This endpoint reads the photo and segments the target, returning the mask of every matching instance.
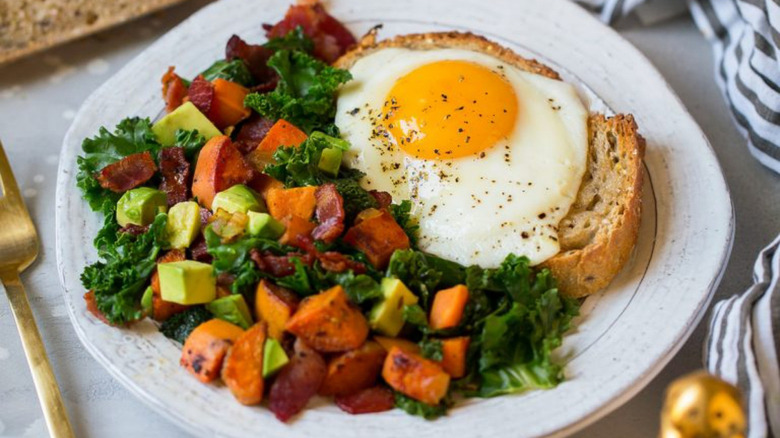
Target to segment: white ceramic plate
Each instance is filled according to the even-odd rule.
[[[660,75],[634,47],[578,7],[566,0],[442,0],[436,1],[392,0],[331,1],[327,8],[358,35],[383,22],[382,38],[398,33],[444,30],[470,30],[549,63],[591,97],[591,106],[634,114],[647,143],[645,193],[642,224],[636,255],[607,291],[586,300],[576,332],[568,336],[558,353],[566,363],[567,381],[553,390],[467,402],[453,409],[450,416],[430,423],[397,410],[375,415],[350,416],[323,402],[317,402],[289,426],[276,421],[267,409],[240,406],[223,386],[200,384],[179,366],[179,346],[162,336],[151,322],[144,321],[127,330],[105,326],[85,311],[79,275],[85,265],[96,260],[91,242],[101,223],[81,199],[75,184],[76,159],[83,138],[94,135],[100,126],[112,126],[127,115],[156,116],[162,107],[158,77],[172,64],[183,76],[192,76],[223,56],[224,44],[234,32],[251,41],[262,41],[261,23],[280,20],[290,0],[222,0],[203,9],[159,40],[97,90],[82,107],[64,141],[57,192],[57,257],[64,294],[74,328],[85,346],[106,369],[142,400],[192,433],[207,436],[339,437],[472,437],[564,435],[597,420],[632,397],[665,366],[697,325],[721,276],[731,245],[734,215],[723,175],[704,135]]]

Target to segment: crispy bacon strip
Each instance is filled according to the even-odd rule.
[[[330,251],[322,253],[317,253],[316,257],[317,259],[325,270],[333,272],[344,272],[351,269],[356,274],[361,274],[366,272],[366,268],[364,264],[352,260],[343,254],[333,251]]]
[[[237,133],[233,144],[245,155],[254,150],[265,137],[276,121],[264,117],[254,112],[253,115],[243,123]]]
[[[283,20],[272,26],[265,25],[267,38],[282,37],[300,25],[304,32],[314,43],[313,55],[318,58],[328,63],[332,63],[342,55],[352,46],[357,43],[355,37],[337,20],[326,12],[323,6],[317,2],[313,4],[306,4],[294,5],[289,8]]]
[[[392,195],[387,192],[375,190],[372,190],[368,193],[376,200],[378,204],[378,209],[383,209],[389,206],[392,202]]]
[[[202,113],[207,115],[211,108],[214,98],[215,92],[214,85],[205,79],[200,75],[191,82],[188,92],[189,99]]]
[[[307,266],[311,266],[313,262],[313,258],[311,254],[305,254],[291,253],[283,256],[279,256],[266,252],[262,253],[256,249],[250,249],[250,257],[256,264],[260,271],[267,273],[276,277],[284,277],[295,273],[295,266],[292,260],[294,258],[300,259],[303,264]]]
[[[321,240],[327,243],[331,243],[337,239],[342,233],[345,227],[344,223],[345,217],[344,202],[335,185],[331,183],[327,183],[318,187],[315,193],[316,203],[316,208],[315,212],[319,225],[311,232],[314,239]]]
[[[117,193],[121,193],[134,188],[148,181],[156,172],[157,168],[149,152],[145,152],[129,155],[118,161],[105,167],[98,173],[96,177],[102,187]]]
[[[276,87],[276,74],[274,70],[267,66],[267,62],[273,52],[260,45],[255,45],[249,44],[236,35],[233,35],[228,41],[226,47],[226,60],[232,60],[238,58],[243,60],[246,64],[256,84],[263,86],[268,84],[272,84],[269,91]]]
[[[207,245],[205,239],[202,235],[199,235],[193,242],[190,246],[189,250],[190,252],[190,259],[201,262],[208,263],[210,264],[212,261],[212,256],[208,252]]]
[[[120,232],[127,234],[133,235],[134,236],[138,236],[147,232],[149,228],[149,225],[143,226],[133,224],[129,224],[124,227],[120,228]]]
[[[166,112],[171,112],[183,103],[183,99],[187,94],[188,90],[182,79],[174,72],[174,67],[170,66],[162,78],[162,92],[163,98],[166,103]]]
[[[168,147],[162,149],[160,153],[160,168],[162,179],[159,189],[167,194],[167,201],[169,207],[181,202],[186,202],[189,198],[189,189],[191,177],[190,164],[186,159],[183,147]]]

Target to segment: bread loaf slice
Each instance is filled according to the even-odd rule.
[[[575,201],[567,215],[558,225],[558,235],[561,251],[540,265],[551,270],[561,292],[572,297],[583,297],[605,288],[629,259],[637,238],[640,221],[643,173],[642,160],[646,146],[632,115],[617,115],[608,118],[601,114],[592,114],[588,120],[589,144],[587,168]],[[486,53],[523,70],[559,80],[559,74],[549,67],[535,60],[527,59],[510,50],[480,36],[469,33],[452,32],[403,35],[377,42],[375,28],[362,38],[358,45],[335,62],[337,67],[348,69],[360,58],[383,48],[398,47],[419,50],[454,47]]]
[[[121,0],[117,1],[87,0],[0,0],[0,64],[13,60],[25,55],[89,34],[180,2],[185,0]]]

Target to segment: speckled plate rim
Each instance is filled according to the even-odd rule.
[[[498,0],[487,6],[478,0],[431,1],[427,2],[367,0],[361,2],[333,1],[327,5],[334,15],[350,23],[385,22],[396,31],[468,29],[523,51],[518,45],[541,54],[555,66],[563,66],[618,112],[634,113],[649,144],[645,164],[653,177],[658,213],[654,242],[654,256],[648,262],[650,281],[614,322],[614,327],[599,337],[599,344],[571,361],[567,369],[569,380],[556,389],[475,402],[458,408],[450,417],[430,423],[395,412],[369,416],[347,417],[331,407],[317,406],[288,427],[278,424],[266,410],[245,408],[234,403],[205,411],[203,401],[230,397],[224,387],[201,385],[181,372],[170,353],[178,347],[160,335],[152,324],[144,321],[131,331],[102,326],[83,309],[83,291],[77,278],[86,263],[96,258],[90,244],[98,221],[81,200],[75,185],[75,164],[82,138],[93,135],[101,125],[111,126],[126,115],[154,116],[161,106],[157,78],[168,64],[181,65],[184,75],[195,73],[220,55],[225,40],[232,33],[254,37],[260,35],[259,22],[276,20],[286,11],[287,0],[265,1],[261,12],[251,0],[223,0],[206,7],[161,38],[97,90],[85,102],[65,137],[58,175],[56,224],[58,268],[71,321],[85,348],[123,385],[159,412],[192,433],[219,436],[241,436],[259,424],[271,436],[377,436],[394,436],[405,431],[423,437],[449,434],[454,437],[508,435],[561,436],[585,427],[629,400],[658,374],[684,343],[699,322],[721,278],[733,242],[733,209],[725,180],[708,141],[668,85],[644,56],[618,35],[566,0]],[[623,348],[605,365],[614,376],[595,373],[582,364],[597,364],[615,343]],[[649,309],[651,315],[664,316],[666,327],[643,327],[654,322],[641,312]],[[151,359],[140,354],[150,345],[167,353]],[[212,55],[196,61],[186,54],[198,42],[199,54]],[[639,363],[627,363],[626,357],[642,350]],[[127,355],[135,359],[143,368],[134,368]],[[168,392],[154,383],[176,389]],[[605,296],[617,294],[611,286]],[[686,293],[675,294],[672,286]]]

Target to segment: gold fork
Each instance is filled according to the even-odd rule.
[[[23,201],[1,143],[0,144],[0,219],[0,276],[0,280],[4,285],[18,329],[47,425],[51,436],[55,438],[72,438],[73,434],[56,380],[49,362],[23,286],[19,276],[37,257],[39,244],[36,230]]]

